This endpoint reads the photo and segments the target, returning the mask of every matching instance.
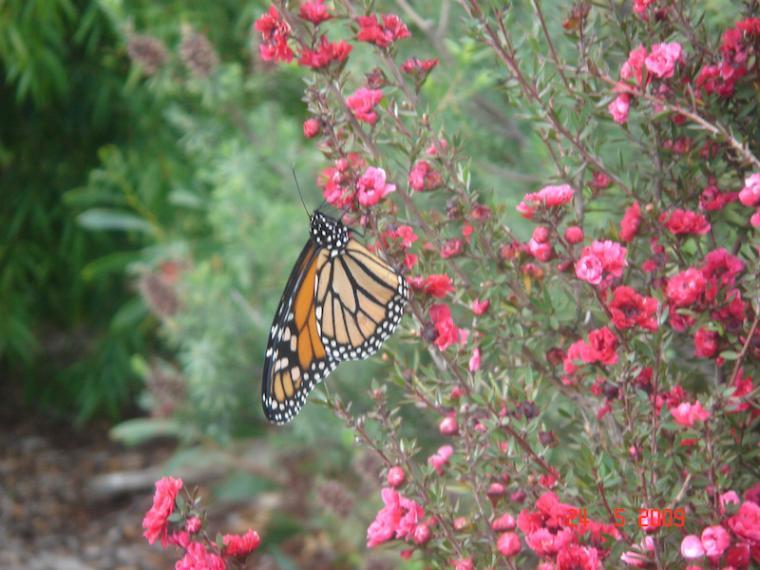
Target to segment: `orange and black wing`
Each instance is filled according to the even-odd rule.
[[[352,237],[342,253],[332,256],[318,267],[316,295],[316,313],[319,336],[328,356],[337,361],[364,359],[376,353],[380,346],[397,328],[408,298],[408,287],[405,278]]]
[[[265,415],[271,421],[277,423],[287,423],[300,411],[310,390],[337,366],[338,362],[328,355],[318,333],[315,302],[316,277],[320,265],[324,263],[327,252],[310,239],[301,253],[290,276],[280,302],[269,336],[264,366],[261,397]]]

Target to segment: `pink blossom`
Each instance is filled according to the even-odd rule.
[[[474,570],[474,565],[472,559],[468,558],[458,559],[453,561],[452,566],[453,570]]]
[[[701,541],[699,537],[695,535],[688,535],[682,540],[680,549],[681,555],[687,560],[693,560],[701,558],[704,556],[704,549]]]
[[[491,524],[491,528],[496,531],[510,531],[514,529],[516,525],[516,522],[513,516],[509,513],[506,513],[493,520]]]
[[[470,308],[475,316],[481,316],[487,312],[490,306],[490,300],[482,300],[476,299],[471,302]]]
[[[750,207],[757,206],[760,202],[760,171],[751,175],[745,179],[744,187],[742,189],[739,193],[739,201],[744,205]]]
[[[720,525],[707,527],[702,531],[701,540],[705,553],[710,559],[719,558],[732,542],[728,532]]]
[[[303,133],[306,138],[312,138],[320,132],[321,128],[321,124],[319,119],[313,118],[309,118],[304,122],[303,127]]]
[[[430,540],[431,536],[431,532],[428,524],[423,523],[417,525],[414,530],[412,534],[412,538],[415,544],[420,545],[424,545]]]
[[[358,200],[361,205],[367,207],[376,205],[383,198],[396,190],[396,186],[393,184],[386,183],[386,173],[382,168],[368,167],[357,183]]]
[[[481,351],[479,347],[474,349],[469,362],[468,368],[471,373],[475,373],[480,369],[481,365]]]
[[[365,87],[361,87],[345,100],[349,108],[358,120],[374,125],[378,121],[378,116],[374,109],[379,104],[383,97],[382,91],[377,89],[369,89]]]
[[[151,545],[159,538],[161,538],[161,545],[165,548],[167,544],[167,538],[169,518],[174,511],[175,503],[176,498],[183,486],[183,480],[171,477],[164,477],[155,482],[155,491],[152,506],[146,514],[142,522],[142,526],[144,529],[144,536]]]
[[[745,501],[734,516],[730,517],[726,522],[728,526],[737,536],[754,544],[760,544],[760,506],[752,501]]]
[[[498,536],[496,547],[500,554],[507,557],[512,557],[521,551],[521,544],[519,536],[513,532],[504,532]]]
[[[675,421],[680,425],[687,427],[691,427],[698,421],[706,421],[710,416],[709,411],[703,409],[701,403],[689,404],[688,402],[684,402],[669,409]]]
[[[371,43],[383,48],[387,47],[398,40],[410,37],[410,33],[407,27],[399,17],[393,14],[385,14],[381,16],[382,20],[381,22],[376,15],[364,16],[357,18],[360,29],[356,37],[360,41]]]
[[[711,358],[716,355],[718,346],[718,334],[714,331],[710,331],[701,326],[696,332],[694,337],[695,355],[699,358]]]
[[[672,277],[667,281],[666,292],[666,296],[672,305],[676,307],[682,307],[694,304],[700,297],[704,291],[706,282],[703,273],[695,268],[690,268],[677,274]]]
[[[574,570],[578,569],[589,570],[601,570],[602,567],[598,550],[594,547],[584,546],[576,544],[570,544],[561,549],[557,557],[557,561],[556,570]]]
[[[635,200],[631,206],[626,209],[620,223],[620,240],[627,243],[632,241],[638,232],[641,222],[641,216],[639,203]]]
[[[444,304],[433,304],[430,309],[430,316],[436,331],[437,335],[434,342],[440,350],[444,350],[453,344],[463,344],[466,340],[466,333],[460,329],[457,328],[453,321],[449,307]]]
[[[621,125],[626,124],[629,116],[631,96],[627,93],[620,93],[608,106],[608,110],[614,121]]]
[[[288,43],[290,36],[290,27],[281,15],[275,6],[270,6],[269,10],[265,13],[254,23],[254,27],[261,35],[261,41],[259,47],[260,56],[263,61],[281,61],[288,62],[292,61],[294,54]]]
[[[543,188],[538,192],[526,194],[521,202],[516,208],[525,218],[531,219],[535,210],[541,207],[552,208],[564,205],[571,201],[575,192],[573,188],[566,184],[561,185],[550,185]]]
[[[463,243],[461,239],[455,238],[444,241],[440,254],[442,259],[446,259],[460,255],[463,251]]]
[[[207,551],[205,546],[201,543],[196,542],[192,542],[187,547],[183,558],[176,563],[175,570],[225,570],[226,565],[223,559],[217,555]]]
[[[631,51],[627,60],[622,66],[620,70],[620,78],[627,81],[632,81],[638,85],[642,85],[644,65],[647,55],[647,49],[642,45],[640,45]]]
[[[245,557],[258,548],[261,542],[261,540],[257,532],[249,528],[246,533],[240,535],[234,534],[227,534],[223,536],[223,543],[225,548],[224,553],[229,556],[238,557]]]
[[[198,532],[201,528],[202,523],[200,518],[196,516],[193,516],[188,518],[185,524],[185,528],[189,533],[194,534]]]
[[[594,285],[601,283],[603,274],[603,267],[599,258],[594,255],[584,255],[576,262],[575,267],[576,276],[580,279]]]
[[[711,225],[705,216],[696,212],[680,209],[676,209],[670,212],[663,212],[658,220],[674,235],[704,235],[710,231]]]
[[[577,226],[570,226],[565,229],[564,235],[565,239],[571,244],[576,244],[582,242],[584,238],[584,233],[581,227]]]
[[[750,225],[754,228],[760,228],[760,207],[759,207],[750,218]]]
[[[634,0],[633,5],[633,10],[638,16],[644,20],[648,19],[647,11],[650,6],[656,3],[657,0]]]
[[[432,455],[428,458],[428,464],[435,470],[438,475],[442,475],[445,466],[448,465],[450,457],[453,455],[453,447],[449,445],[444,445],[438,449],[436,453]]]
[[[452,435],[456,435],[458,432],[458,424],[455,415],[451,414],[443,418],[439,424],[439,432],[443,435],[451,436]]]
[[[327,8],[324,4],[324,0],[309,0],[302,4],[299,13],[300,17],[316,25],[318,25],[323,22],[332,18]]]
[[[327,67],[334,62],[341,62],[345,61],[352,50],[352,46],[345,41],[341,40],[333,43],[329,42],[326,35],[322,35],[319,42],[316,45],[316,50],[304,48],[298,61],[299,65],[315,69],[322,69]]]
[[[738,505],[742,502],[739,497],[735,491],[731,490],[720,495],[719,499],[721,514],[725,514],[726,506],[731,505]]]
[[[416,502],[401,495],[392,488],[383,488],[380,493],[385,506],[377,514],[375,519],[370,525],[367,531],[367,548],[373,548],[394,538],[401,539],[407,539],[412,538],[414,532],[424,515],[424,509]]]
[[[401,486],[404,482],[406,477],[405,472],[403,468],[399,466],[393,466],[388,470],[387,477],[387,481],[390,486],[394,488]]]
[[[441,176],[431,165],[427,160],[418,160],[413,166],[408,176],[408,182],[411,189],[420,192],[433,190],[441,186],[443,181]]]
[[[682,47],[678,42],[672,42],[670,43],[662,43],[653,45],[649,54],[645,60],[645,65],[648,72],[661,79],[671,78],[673,76],[677,63],[683,63],[684,59]]]

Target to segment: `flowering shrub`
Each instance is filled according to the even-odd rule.
[[[539,2],[532,4],[538,32],[532,46],[524,46],[512,13],[470,0],[461,1],[474,41],[489,51],[509,97],[534,121],[536,133],[557,172],[516,204],[487,203],[453,137],[425,111],[425,84],[447,57],[447,52],[402,54],[404,40],[417,32],[396,13],[365,13],[358,4],[345,0],[333,4],[310,0],[296,9],[279,1],[256,21],[261,58],[312,68],[305,96],[310,114],[303,133],[316,141],[327,162],[317,182],[329,204],[341,209],[346,221],[364,229],[373,246],[406,273],[412,288],[406,339],[427,345],[430,358],[419,360],[401,350],[392,357],[398,380],[373,389],[374,408],[356,416],[337,398],[327,403],[386,464],[388,487],[381,492],[384,505],[367,529],[367,548],[396,541],[404,558],[417,556],[449,568],[539,568],[666,567],[686,561],[743,568],[760,559],[760,517],[750,458],[756,453],[758,404],[751,375],[760,354],[757,233],[760,203],[756,100],[751,83],[757,80],[760,19],[741,17],[718,38],[707,36],[695,10],[657,0],[605,7],[578,2],[566,10],[563,37],[552,35]],[[415,434],[436,424],[442,446],[432,454],[419,446]],[[531,239],[522,242],[507,223],[515,211],[533,224]],[[347,61],[360,51],[365,63],[364,76],[346,72]]]
[[[152,544],[160,538],[161,548],[175,547],[184,553],[175,566],[175,570],[222,570],[244,566],[249,555],[259,547],[261,541],[257,532],[250,529],[243,534],[232,534],[218,535],[215,540],[211,539],[204,528],[205,514],[202,510],[201,502],[196,493],[187,492],[181,479],[170,477],[164,477],[157,481],[152,505],[144,517],[142,524],[146,540]]]
[[[383,380],[371,387],[368,401],[349,407],[333,394],[318,394],[366,448],[383,459],[371,476],[383,485],[371,515],[356,508],[367,532],[361,549],[395,550],[411,565],[441,568],[602,568],[747,567],[760,560],[760,491],[756,476],[758,398],[754,384],[760,352],[757,229],[760,224],[760,169],[756,88],[760,21],[734,7],[718,22],[693,7],[663,0],[627,0],[607,5],[578,2],[547,14],[538,1],[507,11],[464,0],[455,7],[470,36],[443,41],[435,26],[408,3],[309,0],[273,3],[252,24],[258,69],[269,81],[281,69],[304,74],[307,117],[299,118],[297,128],[271,127],[268,106],[247,117],[256,128],[234,144],[193,127],[192,113],[169,113],[191,152],[212,164],[197,168],[197,177],[209,182],[209,214],[205,219],[182,218],[190,229],[209,223],[221,245],[204,259],[207,246],[150,248],[150,267],[138,289],[180,355],[190,400],[204,404],[205,422],[222,432],[250,389],[252,327],[265,339],[268,324],[255,308],[277,298],[283,283],[252,287],[250,273],[275,274],[276,265],[260,260],[250,234],[290,238],[275,210],[282,182],[266,185],[261,173],[310,149],[321,158],[316,184],[327,203],[336,208],[372,248],[404,272],[413,292],[403,330],[386,345]],[[207,540],[204,516],[176,479],[161,480],[144,525],[147,540],[183,549],[178,569],[240,564],[259,541],[253,532]],[[457,133],[441,109],[461,103],[458,92],[470,83],[451,80],[472,67],[481,70],[496,92],[479,106],[527,150],[510,162],[542,165],[532,172],[487,174],[466,139],[480,135],[463,120]],[[214,53],[183,57],[194,80],[220,83],[189,83],[238,124],[239,102],[218,87],[239,82],[240,70],[226,67]],[[158,85],[170,54],[145,41],[131,56]],[[194,212],[204,200],[178,191],[174,199]],[[300,438],[316,430],[303,412],[293,429]],[[276,157],[256,145],[260,132],[269,128]],[[506,140],[490,141],[507,162]],[[247,143],[257,150],[255,167],[248,166]],[[350,512],[352,502],[334,500],[331,507]],[[150,219],[157,236],[174,236]],[[261,183],[263,197],[242,190]],[[510,201],[512,186],[528,189]],[[525,135],[510,131],[518,117]],[[183,403],[165,397],[173,410]]]

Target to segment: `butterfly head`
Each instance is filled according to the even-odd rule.
[[[349,235],[348,228],[339,220],[317,211],[311,217],[310,233],[319,246],[326,248],[332,251],[342,251],[348,243]]]

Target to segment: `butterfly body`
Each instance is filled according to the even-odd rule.
[[[276,423],[287,423],[300,411],[309,392],[343,361],[367,358],[377,352],[383,341],[395,331],[403,314],[408,295],[408,285],[403,277],[352,237],[347,227],[339,220],[320,212],[311,215],[310,236],[295,265],[285,288],[269,335],[262,382],[262,403],[266,418]]]

